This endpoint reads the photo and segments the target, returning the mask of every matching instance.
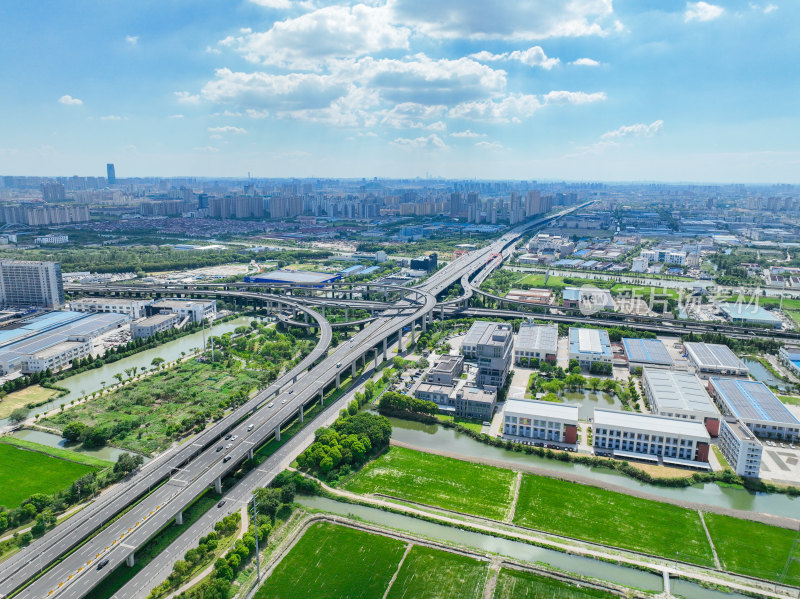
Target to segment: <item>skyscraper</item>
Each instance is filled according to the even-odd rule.
[[[55,262],[43,262],[8,260],[2,260],[0,264],[0,304],[21,307],[37,306],[56,308],[64,303],[64,295],[61,268],[60,264]]]
[[[109,185],[112,185],[116,183],[115,168],[114,163],[107,163],[107,180]]]

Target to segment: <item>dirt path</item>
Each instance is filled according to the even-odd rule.
[[[504,522],[512,523],[514,517],[520,489],[522,478],[522,472],[518,471],[512,485],[512,500]]]
[[[406,546],[403,556],[401,558],[384,594],[382,599],[387,599],[389,593],[397,577],[408,554],[413,547],[413,543],[409,542]]]
[[[490,560],[489,569],[486,582],[484,588],[483,599],[493,599],[496,586],[499,575],[502,562],[500,558],[495,556]]]
[[[391,445],[405,448],[425,453],[433,454],[469,462],[493,466],[516,471],[583,484],[641,498],[670,504],[689,509],[721,514],[743,519],[794,530],[800,529],[800,519],[796,519],[757,512],[734,509],[665,497],[613,484],[597,479],[571,473],[552,470],[535,466],[487,458],[471,456],[435,449],[417,446],[392,439]]]
[[[711,549],[716,568],[721,569],[722,567],[716,551],[716,549],[707,526],[705,522],[702,510],[697,510],[697,512],[704,530]]]

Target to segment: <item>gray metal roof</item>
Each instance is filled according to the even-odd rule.
[[[622,340],[626,354],[630,362],[644,363],[662,365],[672,365],[673,361],[665,345],[659,339],[645,339],[623,338]]]
[[[578,406],[552,402],[531,400],[513,399],[508,399],[504,405],[504,413],[521,414],[528,416],[550,418],[556,418],[560,420],[578,422],[579,410]]]
[[[658,412],[675,410],[694,411],[706,413],[719,414],[716,408],[701,382],[695,375],[684,372],[678,372],[657,368],[645,368],[643,370],[643,377],[652,395],[651,400]]]
[[[766,422],[794,426],[800,426],[800,422],[770,390],[763,382],[726,378],[711,378],[710,381],[732,414],[746,422]]]
[[[543,351],[547,353],[556,353],[558,342],[558,327],[555,325],[530,325],[522,323],[517,336],[515,349],[525,351]]]
[[[683,436],[699,438],[708,442],[710,437],[704,424],[698,421],[669,418],[659,416],[619,411],[594,409],[594,421],[595,427],[614,426],[631,430],[668,435]]]
[[[684,346],[689,357],[699,368],[713,368],[738,369],[746,372],[748,367],[737,357],[729,347],[719,344],[710,344],[698,342],[685,342]]]

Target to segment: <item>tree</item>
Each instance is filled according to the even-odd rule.
[[[163,358],[159,357],[154,357],[151,362],[151,366],[155,368],[160,369],[161,365],[163,364],[165,360]]]
[[[74,443],[80,441],[88,427],[84,423],[73,421],[65,426],[62,432],[62,437],[68,441]]]
[[[124,475],[132,471],[143,464],[143,456],[136,454],[123,453],[118,458],[114,466],[114,472]]]
[[[113,375],[114,378],[117,379],[118,383],[121,383],[124,377],[124,375],[123,374],[118,372]]]
[[[21,408],[17,408],[13,410],[9,416],[9,420],[14,423],[20,422],[24,420],[28,417],[29,411],[27,408]]]

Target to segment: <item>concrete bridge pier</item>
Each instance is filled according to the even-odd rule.
[[[280,426],[278,426],[275,428],[274,437],[276,441],[280,441],[281,437],[280,436]]]
[[[135,555],[136,554],[132,553],[127,556],[126,561],[126,565],[129,567],[133,567],[135,563]]]
[[[428,315],[426,314],[427,315],[423,316],[422,323],[422,333],[425,333],[427,330],[428,319]]]
[[[337,373],[336,376],[336,388],[339,388],[340,386],[340,373]]]
[[[301,405],[298,410],[298,419],[301,424],[304,420],[304,407]]]
[[[411,325],[410,326],[411,329],[410,334],[410,345],[414,345],[415,341],[415,325],[416,323],[412,321]]]
[[[254,449],[251,447],[248,451],[248,458],[249,460],[253,460],[254,458]]]
[[[321,406],[324,406],[324,391],[321,389],[319,393],[319,401]]]
[[[383,343],[383,359],[384,361],[388,360],[387,345],[387,340],[388,339],[384,338]]]
[[[349,308],[347,307],[345,307],[345,321],[349,321]]]
[[[175,524],[178,525],[182,525],[183,523],[183,511],[181,510],[176,514],[175,519]]]
[[[351,375],[353,379],[355,379],[357,371],[357,361],[354,361],[351,366]]]
[[[215,490],[218,494],[222,494],[222,486],[221,477],[217,477],[214,482]]]
[[[398,331],[398,353],[402,353],[404,351],[403,348],[403,335],[402,326]]]

